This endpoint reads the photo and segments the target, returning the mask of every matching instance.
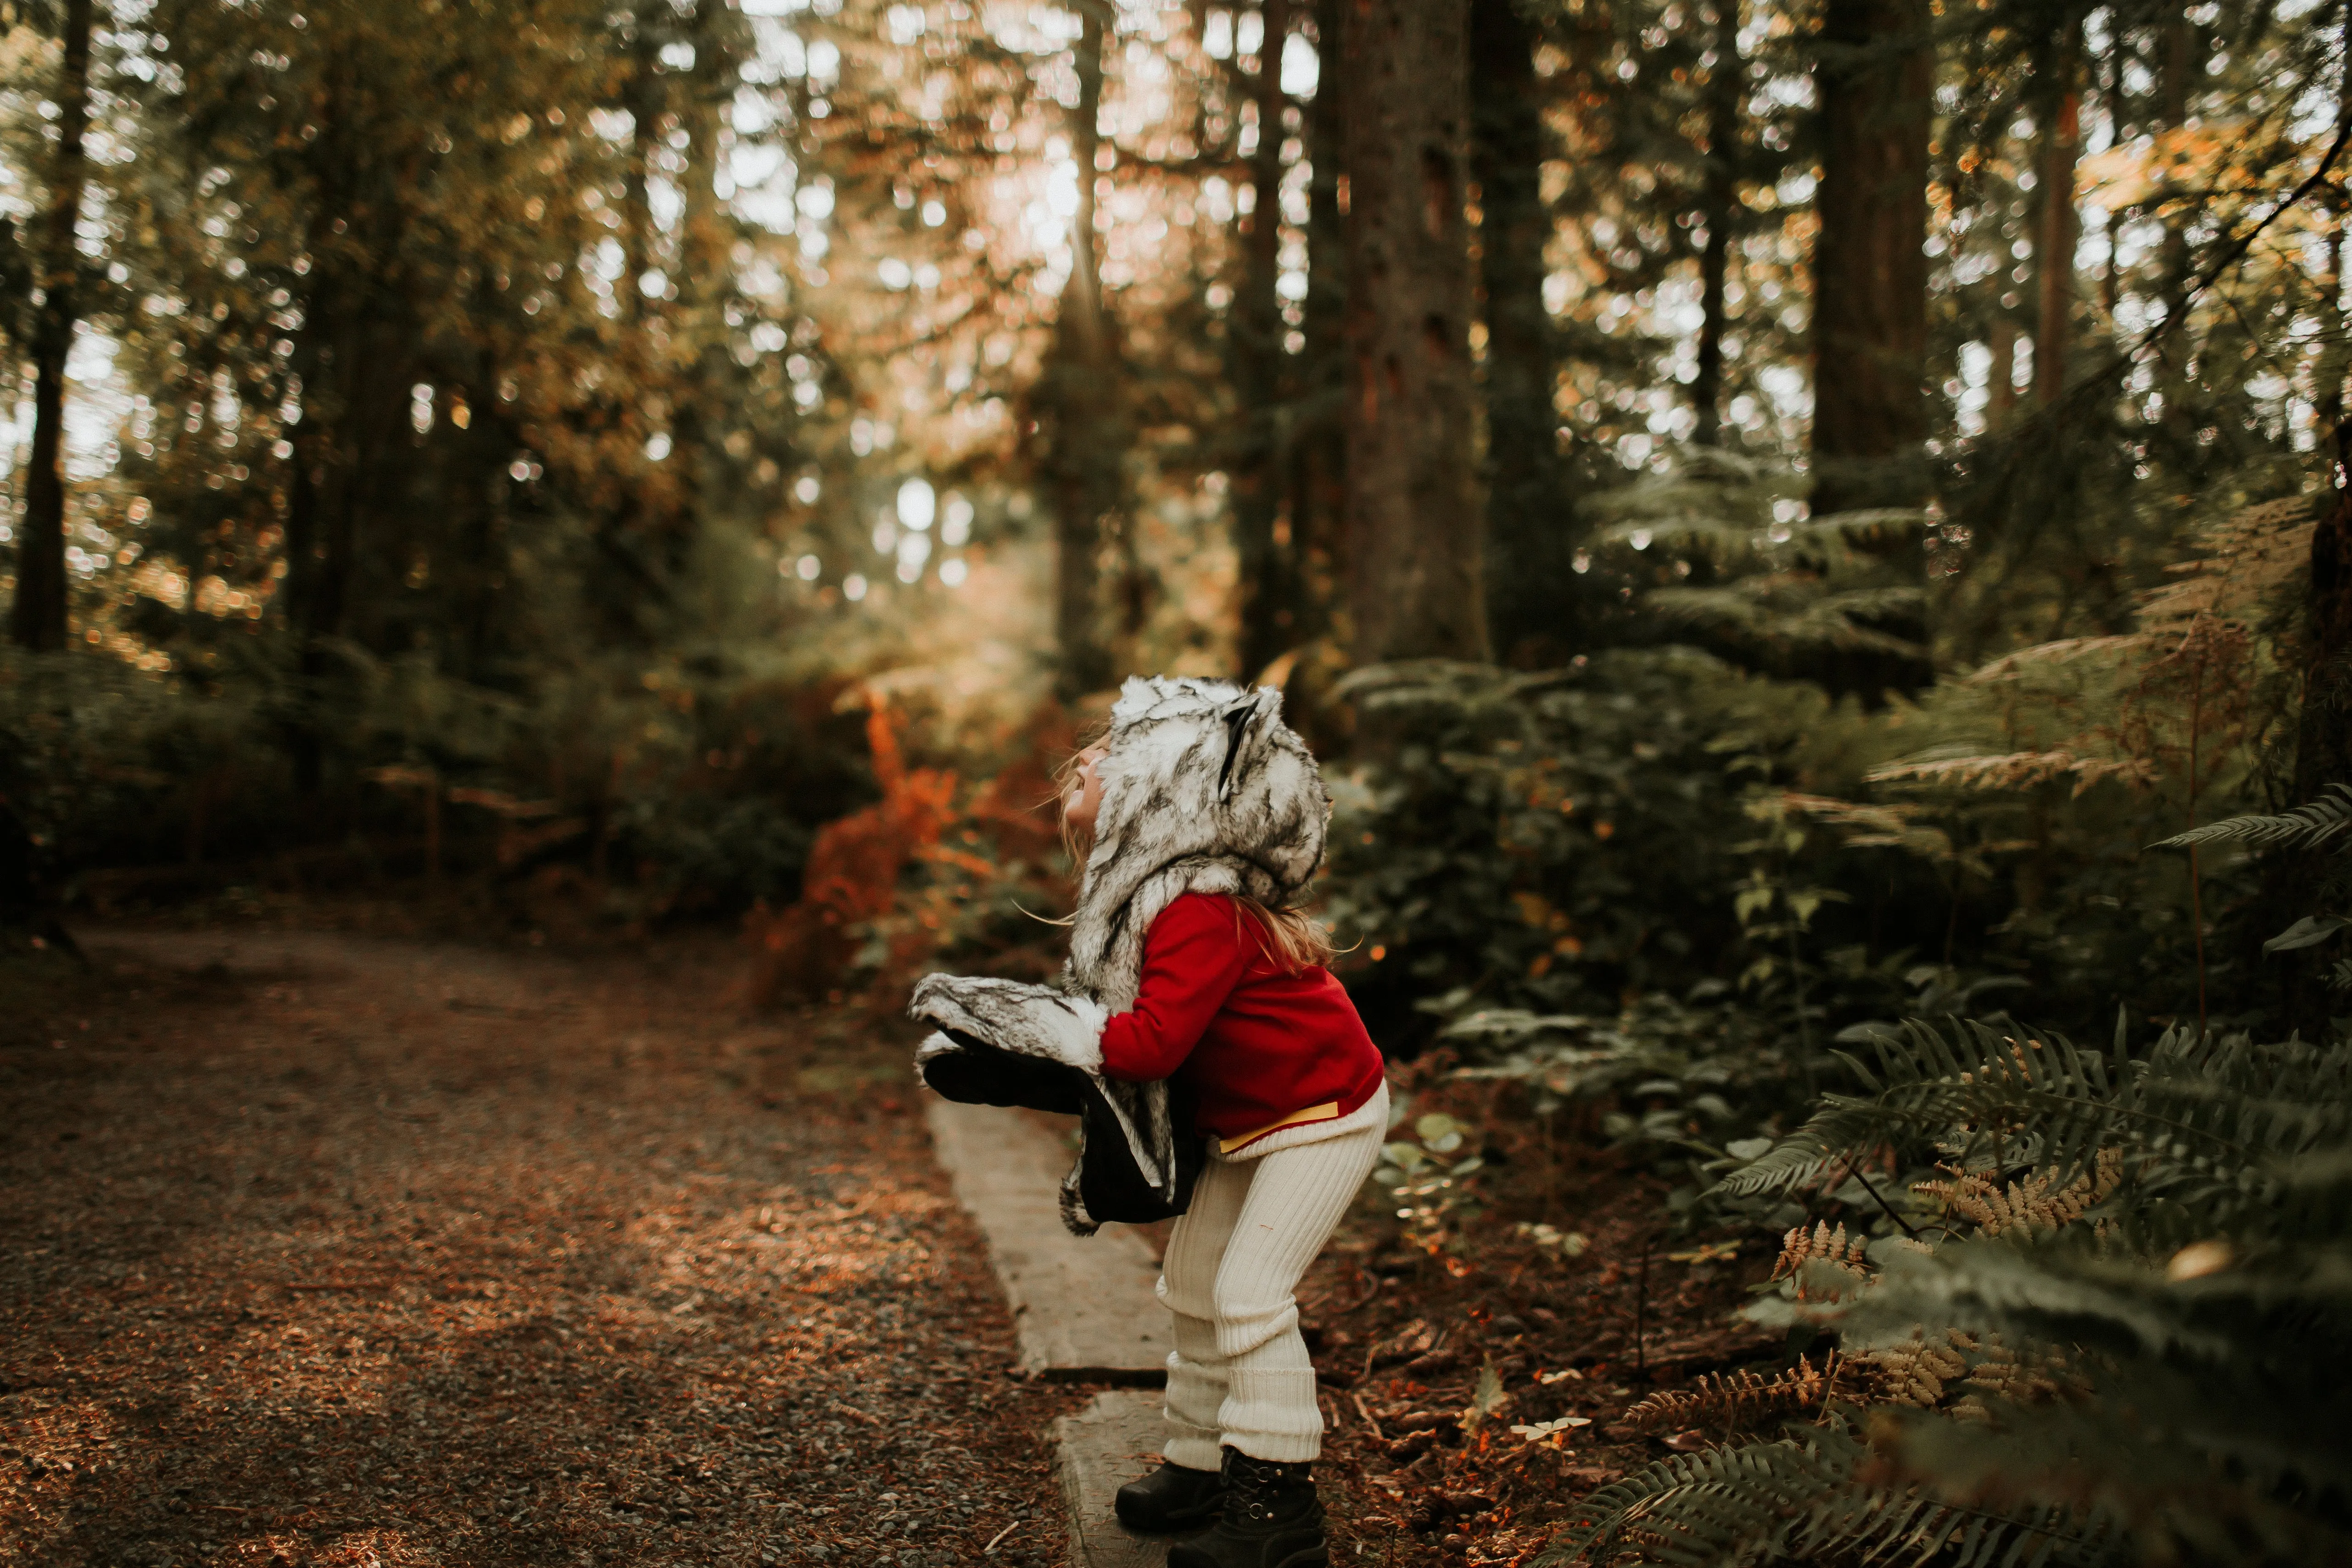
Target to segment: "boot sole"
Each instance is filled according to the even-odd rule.
[[[1202,1532],[1213,1526],[1217,1515],[1217,1508],[1213,1504],[1197,1511],[1150,1521],[1134,1521],[1114,1510],[1118,1522],[1129,1532],[1140,1535],[1184,1535]]]

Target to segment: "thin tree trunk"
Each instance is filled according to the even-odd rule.
[[[1537,37],[1514,0],[1472,0],[1469,16],[1471,75],[1479,87],[1471,115],[1471,170],[1479,188],[1481,256],[1487,340],[1483,370],[1487,436],[1486,582],[1494,642],[1506,658],[1522,664],[1564,662],[1583,642],[1572,570],[1572,512],[1554,401],[1558,345],[1543,294],[1552,217],[1541,195],[1541,170],[1548,145],[1539,83],[1533,68]]]
[[[1233,315],[1231,344],[1240,429],[1239,451],[1234,466],[1234,530],[1241,590],[1241,673],[1251,678],[1294,644],[1299,618],[1295,524],[1287,540],[1277,537],[1284,508],[1288,421],[1284,404],[1285,329],[1278,293],[1284,94],[1280,86],[1280,56],[1291,25],[1289,0],[1263,0],[1264,32],[1255,93],[1258,137],[1250,165],[1255,201],[1244,238],[1244,278]]]
[[[2045,85],[2040,105],[2039,215],[2035,250],[2037,282],[2037,320],[2034,342],[2033,392],[2038,404],[2054,404],[2064,389],[2073,332],[2072,314],[2075,299],[2075,258],[2082,220],[2075,196],[2076,171],[2081,151],[2081,35],[2078,22],[2047,47]]]
[[[75,279],[79,266],[75,230],[86,180],[84,133],[87,123],[92,0],[68,0],[65,16],[58,149],[50,178],[49,202],[39,281],[42,291],[33,334],[35,423],[24,490],[26,507],[17,543],[16,590],[12,610],[11,636],[17,645],[40,652],[62,649],[68,632],[62,440],[65,372],[76,323]]]
[[[2015,380],[2016,354],[2019,334],[2014,321],[2004,310],[1993,323],[1990,376],[1988,425],[1998,428],[2013,411],[2016,402]]]
[[[2159,119],[2163,130],[2181,130],[2187,123],[2191,86],[2201,64],[2196,57],[2196,30],[2182,9],[2172,16],[2162,29],[2159,55]],[[2185,220],[2177,215],[2167,217],[2160,257],[2167,310],[2175,313],[2182,307],[2189,275],[2189,257]]]
[[[724,0],[699,0],[688,34],[696,55],[680,117],[688,137],[681,221],[677,249],[677,312],[670,351],[675,392],[672,410],[672,526],[665,531],[668,563],[682,567],[704,504],[713,458],[710,410],[723,396],[728,367],[726,326],[717,314],[725,290],[726,243],[723,209],[716,194],[722,107],[732,99],[736,85],[736,58],[724,26],[728,13]]]
[[[1732,226],[1739,210],[1737,179],[1740,105],[1745,89],[1745,71],[1739,47],[1740,0],[1717,0],[1716,35],[1707,86],[1708,130],[1703,214],[1707,240],[1700,259],[1702,315],[1691,393],[1696,419],[1693,442],[1709,447],[1720,444],[1723,355]]]
[[[2319,385],[2315,409],[2319,438],[2326,442],[2339,441],[2346,415],[2345,387],[2347,371],[2352,371],[2352,342],[2347,342],[2347,329],[2352,329],[2344,308],[2345,267],[2347,246],[2347,224],[2352,224],[2352,197],[2339,183],[2333,194],[2333,206],[2326,246],[2326,267],[2321,286],[2332,330],[2322,333],[2326,344],[2315,371]],[[2344,52],[2338,95],[2338,120],[2352,117],[2352,0],[2345,0],[2338,20],[2339,48]],[[2337,484],[2352,483],[2352,474],[2337,474]]]
[[[1055,626],[1061,658],[1056,688],[1066,699],[1104,689],[1113,675],[1100,629],[1099,557],[1107,528],[1118,507],[1125,431],[1115,405],[1118,389],[1110,332],[1100,287],[1096,191],[1103,65],[1104,23],[1101,5],[1090,0],[1080,6],[1081,30],[1074,54],[1080,96],[1072,121],[1073,153],[1078,171],[1078,197],[1072,234],[1073,269],[1060,298],[1054,349],[1045,372],[1042,401],[1054,425],[1045,465],[1055,505],[1057,543]]]
[[[1308,287],[1303,314],[1305,349],[1296,373],[1300,383],[1300,414],[1294,432],[1290,511],[1293,555],[1300,578],[1294,647],[1328,632],[1335,582],[1345,579],[1345,413],[1348,371],[1346,339],[1347,237],[1339,194],[1345,159],[1343,129],[1347,98],[1340,75],[1344,0],[1313,0],[1319,84],[1306,122],[1310,169],[1307,225]]]
[[[1354,660],[1360,664],[1421,657],[1487,658],[1483,586],[1483,533],[1473,465],[1474,390],[1467,336],[1473,304],[1464,185],[1467,112],[1468,0],[1356,0],[1344,39],[1349,225],[1349,341],[1351,353],[1346,486]]]
[[[625,276],[621,282],[624,311],[630,319],[643,319],[653,307],[641,287],[645,274],[655,267],[656,238],[650,201],[651,167],[666,93],[658,76],[659,18],[673,15],[667,0],[638,0],[634,15],[629,76],[623,90],[623,102],[633,121],[625,174],[623,232]]]

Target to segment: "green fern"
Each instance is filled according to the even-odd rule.
[[[2058,1509],[2040,1507],[2007,1512],[1938,1500],[1917,1488],[1882,1488],[1860,1481],[1858,1473],[1872,1451],[1841,1422],[1780,1439],[1750,1441],[1659,1461],[1581,1500],[1589,1513],[1535,1559],[1536,1568],[1635,1562],[1710,1568],[1717,1564],[1776,1562],[1933,1562],[1957,1568],[2040,1568],[2112,1562],[2106,1530],[2084,1531]]]
[[[2332,844],[2352,828],[2352,787],[2340,783],[2328,786],[2322,799],[2284,813],[2241,815],[2196,828],[2158,841],[2153,848],[2179,848],[2218,842],[2242,842],[2254,847],[2315,849]]]
[[[2140,1199],[2179,1202],[2228,1193],[2242,1200],[2263,1197],[2273,1179],[2273,1163],[2344,1137],[2352,1094],[2352,1056],[2299,1042],[2263,1046],[2176,1030],[2162,1037],[2145,1060],[2134,1060],[2119,1039],[2108,1054],[2085,1051],[2054,1032],[2021,1040],[1979,1022],[1956,1021],[1948,1031],[1914,1019],[1874,1039],[1876,1068],[1848,1053],[1844,1058],[1872,1094],[1831,1094],[1804,1126],[1724,1179],[1719,1190],[1734,1197],[1791,1191],[1835,1167],[1892,1147],[1923,1165],[1936,1158],[1969,1167],[2034,1167],[2063,1183],[2089,1168],[2101,1148],[2119,1148],[2128,1163],[2159,1162],[2134,1184]]]
[[[1665,1461],[1585,1500],[1588,1512],[1551,1547],[1551,1562],[2038,1563],[2160,1562],[2257,1565],[2352,1561],[2352,1440],[2340,1416],[2352,1386],[2340,1347],[2352,1338],[2352,1043],[2258,1043],[2175,1030],[2136,1056],[2120,1038],[2105,1054],[1963,1021],[1941,1030],[1916,1022],[1874,1040],[1875,1063],[1852,1062],[1870,1092],[1832,1097],[1811,1121],[1722,1184],[1750,1194],[1788,1190],[1850,1161],[1932,1153],[1975,1173],[2025,1170],[2060,1180],[2106,1149],[2121,1186],[2078,1223],[1886,1252],[1859,1289],[1793,1307],[1857,1366],[1916,1367],[1920,1346],[1937,1346],[1946,1364],[1932,1381],[1857,1379],[1848,1398],[1881,1398],[1860,1437],[1852,1406],[1832,1406],[1817,1431]]]

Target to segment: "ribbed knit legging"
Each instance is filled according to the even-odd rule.
[[[1384,1136],[1384,1122],[1354,1132],[1237,1161],[1213,1157],[1196,1187],[1191,1207],[1175,1224],[1156,1293],[1174,1313],[1176,1351],[1168,1357],[1166,1460],[1180,1467],[1219,1469],[1221,1444],[1268,1461],[1307,1461],[1319,1457],[1322,1424],[1312,1363],[1298,1330],[1294,1291],[1375,1165]]]

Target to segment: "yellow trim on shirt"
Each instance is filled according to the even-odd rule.
[[[1265,1126],[1242,1135],[1220,1140],[1220,1153],[1230,1154],[1256,1140],[1284,1128],[1339,1118],[1340,1113],[1339,1103],[1336,1100],[1292,1113]]]

